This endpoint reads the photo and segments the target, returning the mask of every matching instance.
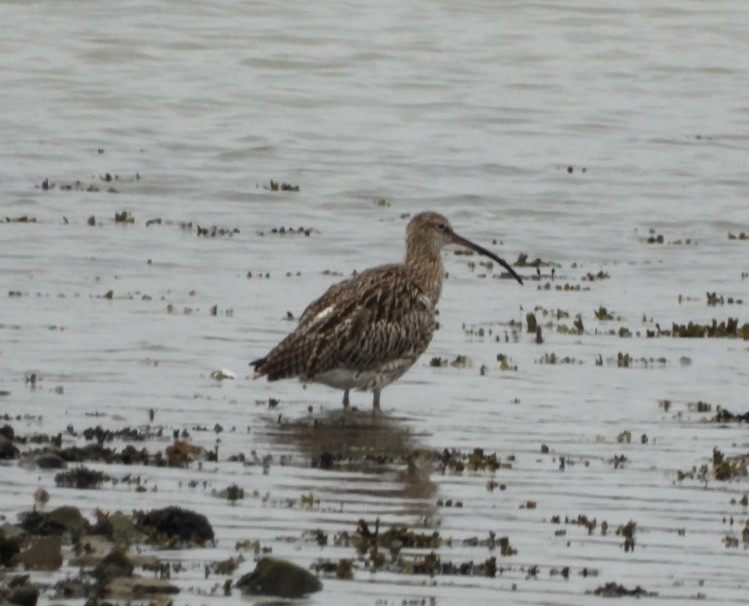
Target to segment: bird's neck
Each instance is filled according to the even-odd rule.
[[[413,280],[419,287],[430,299],[433,306],[436,306],[441,294],[442,285],[444,274],[444,268],[442,259],[439,250],[434,251],[416,250],[407,247],[404,264],[411,274]]]

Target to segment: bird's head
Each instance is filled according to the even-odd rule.
[[[493,260],[503,267],[522,285],[522,279],[508,263],[490,251],[455,233],[448,219],[439,213],[429,211],[416,214],[408,224],[406,231],[407,257],[422,254],[438,254],[444,246],[452,244],[464,247]]]

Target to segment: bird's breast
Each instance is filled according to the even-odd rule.
[[[356,370],[345,368],[337,368],[317,374],[307,380],[340,389],[371,390],[384,387],[401,377],[415,362],[417,358],[412,355],[387,362],[375,368],[364,370]]]

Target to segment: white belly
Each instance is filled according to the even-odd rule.
[[[386,364],[376,369],[359,371],[345,368],[339,368],[324,372],[307,379],[308,381],[320,383],[339,389],[371,390],[384,387],[401,377],[413,364],[416,360],[406,359],[400,359]]]

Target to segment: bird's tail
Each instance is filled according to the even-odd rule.
[[[253,378],[266,376],[269,381],[275,381],[281,379],[306,376],[311,352],[310,344],[297,338],[292,334],[282,341],[270,352],[265,356],[252,361],[249,365],[254,368]]]
[[[266,361],[268,357],[262,357],[264,358],[259,358],[250,362],[249,366],[253,367],[254,371],[253,379],[259,378],[265,374],[260,370]]]

